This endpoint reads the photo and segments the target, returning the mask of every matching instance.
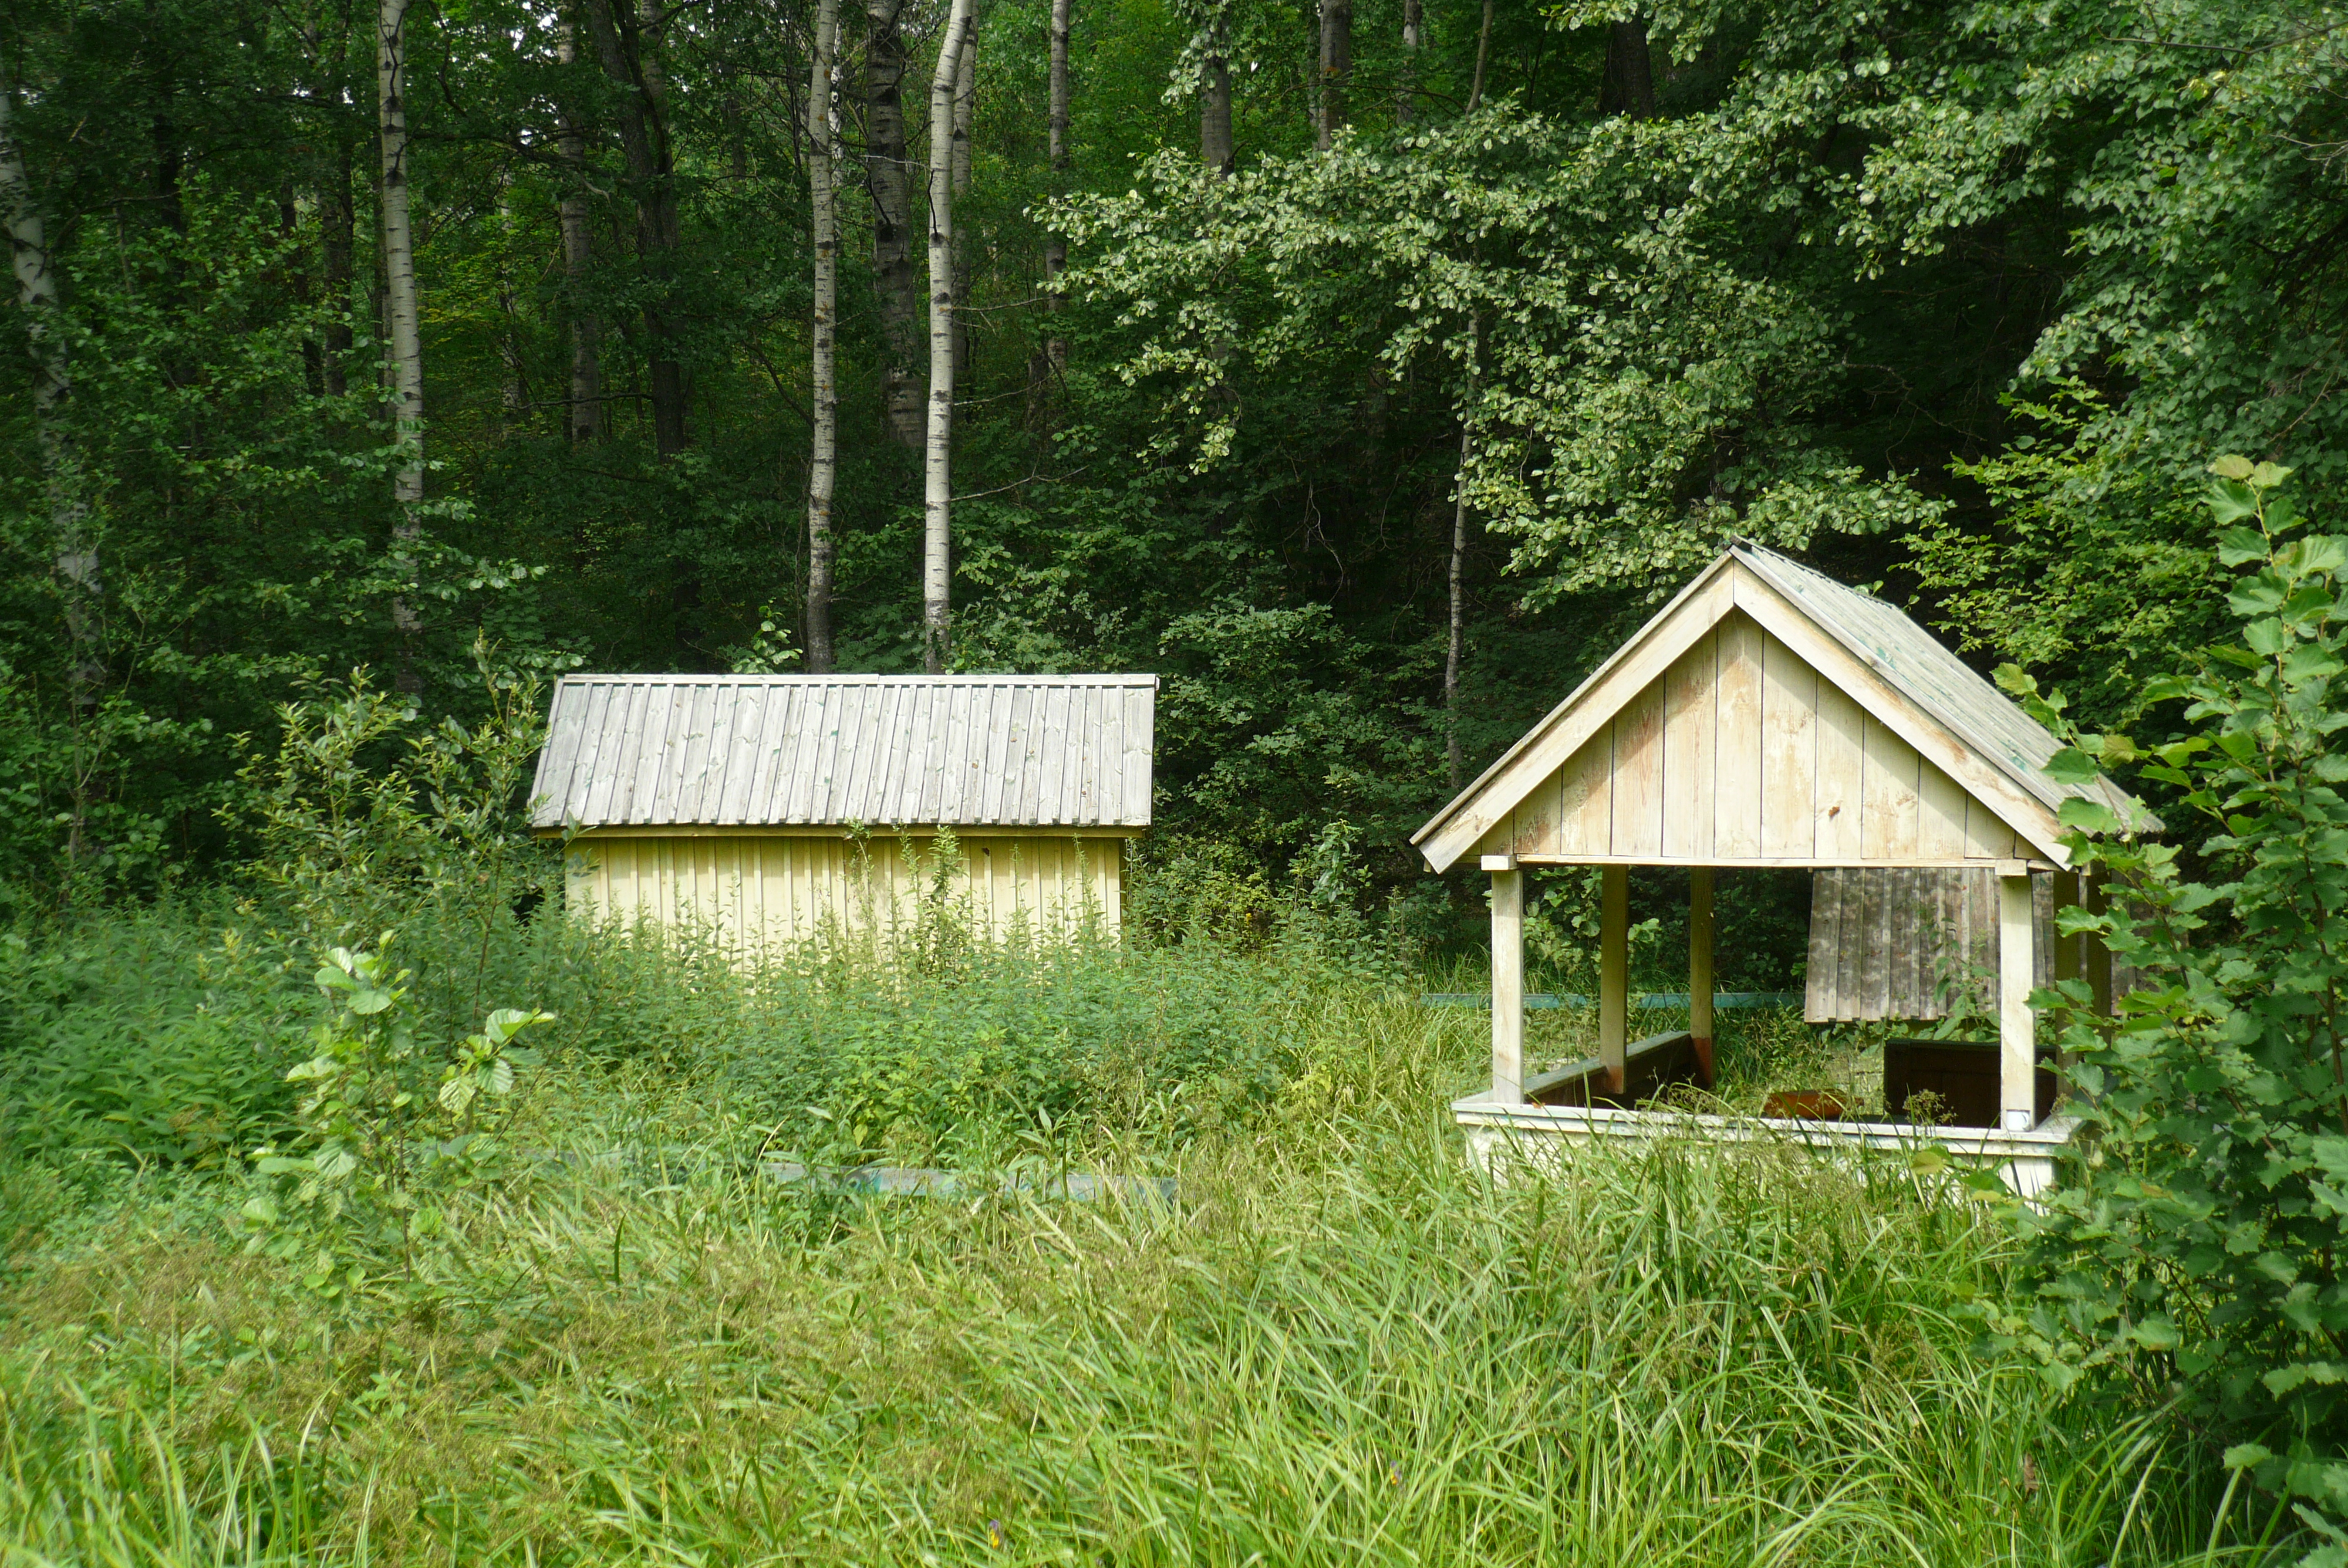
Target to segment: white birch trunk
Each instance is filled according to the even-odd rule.
[[[1050,20],[1047,130],[1051,190],[1055,196],[1066,196],[1071,157],[1069,143],[1070,90],[1069,62],[1072,0],[1053,0]],[[1061,304],[1055,285],[1066,269],[1067,247],[1066,236],[1055,231],[1046,241],[1044,269],[1046,285],[1045,307],[1047,313],[1056,313]],[[1045,341],[1045,359],[1054,375],[1064,374],[1066,356],[1066,339],[1054,331]]]
[[[424,408],[419,314],[409,213],[408,137],[405,97],[409,0],[380,0],[377,31],[382,240],[384,257],[388,369],[398,457],[394,475],[394,496],[400,513],[394,525],[394,565],[403,576],[412,572],[424,487]],[[392,619],[400,641],[398,686],[410,693],[421,688],[414,660],[420,618],[409,595],[399,591],[392,600]]]
[[[957,200],[969,193],[973,179],[972,130],[975,102],[976,21],[974,15],[968,26],[957,67],[953,119],[952,190]],[[967,245],[957,236],[953,246],[955,379],[958,384],[966,381],[972,351],[972,336],[966,307],[969,296],[971,271]]]
[[[832,508],[837,479],[838,391],[836,349],[838,232],[835,182],[838,127],[833,79],[838,26],[838,0],[819,0],[808,104],[809,174],[813,237],[813,297],[811,335],[812,440],[808,494],[808,566],[805,620],[808,671],[828,674],[833,664],[831,610],[836,549],[832,530]]]
[[[953,0],[931,86],[931,138],[928,180],[929,215],[930,381],[925,454],[922,641],[925,671],[942,674],[948,660],[951,587],[951,452],[954,385],[953,241],[953,154],[955,88],[971,22],[972,0]]]
[[[73,388],[66,343],[57,327],[61,305],[43,219],[13,126],[14,86],[0,55],[0,220],[5,222],[14,279],[34,368],[35,412],[51,534],[52,561],[67,637],[67,693],[73,739],[67,852],[70,861],[78,863],[87,852],[86,824],[97,794],[99,750],[89,725],[108,675],[103,642],[102,587],[99,553],[91,537],[78,455],[66,416]]]
[[[1228,49],[1228,0],[1209,0],[1200,87],[1200,124],[1202,160],[1210,180],[1224,178],[1233,171],[1235,160]]]
[[[1404,54],[1400,81],[1395,100],[1395,121],[1398,126],[1407,126],[1412,120],[1418,78],[1423,21],[1423,0],[1405,0],[1402,41]]]

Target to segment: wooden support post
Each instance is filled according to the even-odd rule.
[[[1491,876],[1491,959],[1492,1102],[1512,1104],[1524,1102],[1523,875],[1511,855],[1483,856],[1482,866]]]
[[[2063,870],[2051,874],[2051,939],[2054,944],[2052,968],[2054,983],[2082,979],[2085,937],[2064,937],[2059,921],[2064,910],[2075,907],[2080,903],[2081,879],[2077,871]],[[2057,1093],[2059,1098],[2067,1092],[2065,1081],[2058,1078]],[[2061,1064],[2066,1069],[2070,1064],[2070,1055],[2066,1049],[2061,1055]]]
[[[2026,999],[2033,985],[2034,963],[2034,923],[2031,883],[2026,867],[2007,862],[2000,866],[2000,923],[1998,1010],[2001,1048],[2001,1122],[2005,1131],[2028,1131],[2036,1124],[2034,1017]]]
[[[2116,1009],[2111,952],[2099,938],[2090,936],[2083,938],[2085,945],[2085,960],[2087,979],[2092,992],[2094,1011],[2099,1016],[2111,1017]],[[2086,907],[2092,912],[2102,915],[2108,907],[2106,878],[2091,876],[2085,879]]]
[[[1701,1082],[1706,1090],[1715,1087],[1714,872],[1710,866],[1698,866],[1691,869],[1689,918],[1689,962],[1690,1030]]]
[[[1628,1029],[1628,866],[1609,864],[1601,869],[1601,948],[1599,970],[1599,1055],[1603,1067],[1606,1092],[1618,1096],[1624,1092]]]

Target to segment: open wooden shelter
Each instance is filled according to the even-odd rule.
[[[567,905],[588,919],[700,926],[737,954],[778,949],[826,932],[901,928],[942,886],[984,935],[1058,935],[1089,927],[1114,937],[1121,922],[1123,842],[1150,823],[1156,676],[1145,674],[875,676],[568,674],[557,683],[533,791],[535,829],[568,842]],[[956,854],[934,853],[950,832]]]
[[[1628,1038],[1628,867],[1681,866],[1692,870],[1689,1047],[1698,1077],[1710,1082],[1713,1027],[1713,872],[1719,867],[1933,867],[1990,870],[1998,881],[2001,1133],[2029,1134],[2038,1126],[2033,1016],[2026,1000],[2034,972],[2031,872],[2052,872],[2057,904],[2085,897],[2061,845],[2057,810],[2073,794],[2099,800],[2135,830],[2157,830],[2157,821],[2107,779],[2065,785],[2045,773],[2056,738],[1898,610],[1771,550],[1739,542],[1707,568],[1597,671],[1413,837],[1437,873],[1474,855],[1492,878],[1492,1081],[1488,1092],[1459,1103],[1462,1122],[1529,1128],[1540,1121],[1513,1112],[1554,1086],[1527,1080],[1523,1050],[1523,873],[1528,866],[1602,866],[1599,1057],[1586,1099],[1634,1098],[1636,1046]],[[2108,989],[2108,960],[2072,947],[2093,978]],[[1592,1109],[1571,1125],[1602,1132]]]

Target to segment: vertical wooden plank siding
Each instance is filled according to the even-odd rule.
[[[577,842],[566,864],[565,903],[572,916],[598,924],[656,924],[738,957],[777,952],[833,932],[878,931],[885,939],[911,929],[933,872],[935,840],[915,837],[911,861],[899,839],[878,837],[864,849],[831,836],[701,835],[625,836]],[[976,934],[994,939],[1071,937],[1090,923],[1113,940],[1122,926],[1122,843],[1041,835],[964,841],[962,866],[949,883],[950,895]]]
[[[1739,612],[1730,615],[1718,629],[1717,672],[1715,677],[1715,853],[1722,858],[1749,858],[1762,854],[1762,655],[1763,633],[1750,619]]]
[[[1775,638],[1763,639],[1762,689],[1761,853],[1766,856],[1808,858],[1815,852],[1814,809],[1818,757],[1817,675],[1812,667]]]
[[[1814,853],[1819,859],[1849,862],[1861,858],[1863,842],[1864,751],[1865,716],[1856,702],[1822,676],[1816,681],[1818,722],[1817,777],[1814,797]]]
[[[1595,734],[1560,770],[1558,850],[1559,854],[1601,856],[1609,852],[1612,807],[1612,729]]]
[[[1663,852],[1670,858],[1701,859],[1714,853],[1714,766],[1717,720],[1715,712],[1717,631],[1700,640],[1672,669],[1666,676]]]
[[[1662,853],[1662,820],[1665,793],[1664,693],[1659,682],[1636,697],[1615,721],[1611,853],[1615,856],[1653,856]]]

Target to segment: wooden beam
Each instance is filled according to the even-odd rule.
[[[2030,876],[2025,874],[2001,876],[1998,1013],[2001,1046],[2001,1108],[2003,1131],[2026,1132],[2035,1125],[2035,1019],[2027,999],[2034,976],[2034,922]]]
[[[2112,1017],[2115,1008],[2112,957],[2109,949],[2098,937],[2083,938],[2085,947],[2085,966],[2093,998],[2094,1011],[2100,1016]],[[2108,907],[2106,877],[2090,876],[2085,882],[2086,907],[2092,913],[2104,914]]]
[[[1714,873],[1709,866],[1691,868],[1689,920],[1690,1030],[1703,1086],[1708,1090],[1715,1086]]]
[[[1515,868],[1509,856],[1487,856],[1484,861],[1491,875],[1492,1102],[1511,1105],[1524,1102],[1523,871]]]
[[[1628,1020],[1628,866],[1608,865],[1602,869],[1599,1003],[1600,1027],[1599,1056],[1603,1065],[1606,1092],[1618,1095],[1624,1091]]]

